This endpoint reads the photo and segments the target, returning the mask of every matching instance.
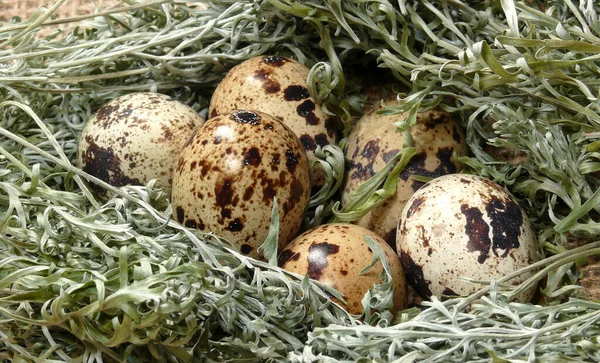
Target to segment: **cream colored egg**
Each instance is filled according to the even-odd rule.
[[[417,114],[417,123],[409,130],[417,151],[401,175],[397,185],[395,194],[378,207],[370,211],[356,223],[375,232],[395,247],[395,241],[397,221],[406,202],[424,183],[411,178],[412,175],[434,177],[459,171],[461,166],[453,157],[466,155],[467,149],[464,134],[459,124],[452,119],[448,113],[440,109],[436,109]],[[346,172],[345,184],[342,193],[342,204],[349,203],[351,193],[380,170],[397,154],[401,151],[406,141],[403,133],[398,132],[394,123],[405,120],[409,113],[394,115],[384,115],[376,113],[383,108],[379,105],[373,108],[358,121],[348,138],[345,153],[346,158],[349,162]],[[394,100],[385,104],[390,106],[398,103]]]
[[[310,194],[308,164],[301,143],[292,131],[278,120],[266,114],[252,111],[237,110],[210,119],[198,129],[182,150],[173,181],[172,201],[175,219],[182,224],[207,232],[213,232],[231,242],[244,254],[259,258],[264,257],[257,249],[268,235],[274,198],[278,200],[279,218],[279,251],[299,232]]]
[[[332,118],[326,116],[320,107],[310,95],[307,86],[307,78],[310,70],[300,63],[289,58],[278,56],[259,56],[247,60],[232,68],[216,89],[211,99],[209,113],[212,117],[238,109],[250,109],[269,114],[279,119],[292,129],[302,143],[311,164],[316,160],[314,153],[317,146],[324,146],[335,143],[336,129]],[[313,170],[311,177],[312,185],[322,185],[324,181],[324,173],[317,163],[317,168]]]
[[[496,280],[538,261],[538,246],[535,235],[528,217],[511,194],[499,185],[485,178],[463,174],[453,174],[439,177],[429,182],[415,192],[403,210],[397,233],[397,248],[407,279],[423,298],[446,295],[467,295],[481,289],[481,285],[460,279],[467,278],[482,281]],[[532,275],[531,271],[512,280],[510,284],[517,285]],[[529,302],[536,289],[530,289],[518,299]]]
[[[406,308],[407,300],[406,283],[404,274],[398,257],[391,247],[382,239],[371,231],[357,225],[341,223],[322,225],[307,231],[294,239],[279,255],[278,263],[283,269],[303,275],[335,288],[342,293],[346,302],[345,309],[352,314],[359,314],[363,312],[362,300],[366,292],[377,283],[381,283],[380,275],[383,269],[380,261],[366,273],[361,275],[360,271],[370,264],[374,254],[363,237],[366,235],[371,237],[383,251],[391,271],[393,286],[393,312]]]
[[[158,179],[165,191],[169,193],[171,189],[172,173],[177,163],[181,149],[194,130],[204,122],[203,118],[190,107],[175,99],[163,94],[142,92],[125,95],[115,99],[102,106],[86,124],[80,136],[77,155],[77,165],[86,172],[114,186],[135,185],[143,185],[153,179]]]

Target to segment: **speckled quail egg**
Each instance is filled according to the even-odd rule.
[[[464,134],[459,124],[452,119],[448,113],[438,108],[417,114],[417,122],[410,130],[417,151],[400,176],[396,189],[396,193],[381,205],[370,211],[355,223],[375,232],[395,248],[395,241],[397,221],[406,202],[414,192],[422,186],[423,182],[412,179],[411,175],[434,177],[459,171],[461,166],[453,159],[453,155],[460,156],[466,155],[467,149]],[[347,140],[345,155],[348,162],[344,187],[342,193],[342,204],[349,203],[350,195],[362,184],[383,168],[393,157],[401,151],[405,142],[404,134],[398,131],[393,123],[405,120],[409,113],[394,115],[384,115],[376,113],[383,108],[379,104],[366,113],[353,128]],[[398,101],[390,100],[385,105],[395,105]]]
[[[526,214],[511,194],[499,185],[485,178],[463,174],[450,174],[434,179],[423,186],[410,198],[402,212],[397,231],[397,248],[408,281],[423,298],[446,295],[467,295],[480,289],[481,285],[460,279],[468,278],[480,281],[496,280],[529,265],[538,260],[538,246],[535,233]],[[516,286],[532,274],[524,274],[508,282]],[[531,289],[518,298],[522,301],[529,301],[536,290]]]
[[[343,305],[350,314],[359,314],[363,312],[362,300],[366,292],[376,283],[381,283],[380,276],[383,269],[380,261],[361,276],[360,271],[370,264],[373,257],[372,251],[365,240],[364,235],[371,237],[383,251],[391,270],[393,286],[393,312],[403,309],[407,304],[406,280],[398,257],[391,247],[382,239],[371,231],[357,225],[342,223],[334,223],[321,225],[305,232],[293,240],[279,255],[278,264],[283,269],[303,275],[335,288],[342,293],[347,305]]]
[[[244,254],[263,259],[262,253],[257,250],[268,234],[274,198],[278,200],[279,218],[279,251],[298,234],[310,194],[309,174],[306,156],[299,140],[290,129],[272,116],[257,111],[238,110],[208,119],[187,142],[181,153],[173,179],[172,203],[175,219],[186,226],[213,232],[231,242]]]
[[[76,164],[84,171],[114,186],[135,185],[143,185],[153,179],[158,179],[165,192],[170,193],[172,173],[177,163],[181,149],[194,130],[203,123],[204,119],[189,106],[164,94],[140,92],[121,96],[103,105],[84,126],[79,140]],[[99,194],[104,194],[99,188],[95,188]]]
[[[314,152],[317,145],[322,146],[335,143],[336,129],[332,118],[326,116],[320,107],[311,96],[307,88],[307,80],[309,69],[297,61],[286,57],[278,56],[259,56],[247,60],[232,68],[218,86],[212,96],[208,113],[212,117],[237,109],[251,109],[269,114],[281,120],[293,130],[300,140],[307,153],[310,166],[316,159]],[[311,172],[311,185],[322,185],[324,181],[324,174],[318,163],[316,167]]]

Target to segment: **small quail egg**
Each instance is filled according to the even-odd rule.
[[[468,152],[463,131],[458,123],[454,121],[448,113],[438,108],[417,114],[417,123],[409,130],[417,151],[400,176],[395,194],[378,207],[370,211],[360,219],[356,223],[375,232],[395,247],[395,242],[397,221],[406,202],[414,192],[422,186],[423,182],[412,179],[411,175],[434,177],[459,171],[461,167],[452,156],[464,156]],[[348,163],[345,184],[342,194],[342,204],[348,203],[350,195],[362,184],[383,168],[393,157],[401,151],[405,142],[404,134],[396,130],[394,123],[406,119],[408,113],[396,115],[384,115],[376,113],[383,108],[379,105],[370,110],[358,121],[348,138],[345,152]],[[386,105],[393,105],[399,103],[391,99]]]
[[[303,275],[335,288],[342,293],[347,305],[343,305],[350,314],[359,314],[363,312],[362,300],[366,292],[376,283],[381,283],[380,276],[383,268],[380,261],[361,276],[360,271],[371,263],[373,254],[364,238],[365,235],[371,237],[383,251],[391,270],[393,285],[393,311],[401,310],[406,306],[407,298],[405,277],[398,257],[391,247],[382,239],[371,231],[357,225],[341,223],[321,225],[305,232],[293,240],[279,255],[278,263],[283,269]]]
[[[297,61],[281,56],[259,56],[247,60],[232,68],[218,86],[211,99],[209,111],[209,115],[213,117],[237,109],[251,109],[269,114],[279,119],[292,129],[298,137],[307,153],[310,166],[316,158],[314,152],[318,144],[321,148],[326,145],[335,143],[336,128],[332,118],[325,116],[321,108],[310,95],[306,85],[309,69]],[[324,179],[323,171],[318,163],[311,175],[312,185],[323,185]]]
[[[111,101],[101,107],[86,124],[80,136],[76,163],[84,171],[114,186],[135,185],[142,185],[153,179],[158,179],[165,192],[170,193],[172,173],[177,163],[179,153],[183,145],[197,127],[205,120],[190,107],[175,99],[163,94],[141,92],[122,96]]]
[[[463,174],[450,174],[433,179],[415,192],[403,209],[397,232],[397,250],[409,282],[423,298],[446,295],[467,295],[480,289],[481,285],[465,281],[461,277],[482,281],[495,280],[538,261],[538,244],[529,219],[512,195],[498,184],[482,177]],[[522,301],[529,301],[536,290],[531,289],[518,298]],[[530,272],[512,280],[510,284],[516,285],[530,277]]]
[[[278,120],[267,114],[244,110],[237,110],[208,119],[187,142],[181,153],[173,180],[172,202],[175,219],[182,224],[204,231],[211,231],[231,242],[244,254],[257,258],[264,258],[257,250],[268,234],[274,197],[277,197],[279,212],[279,251],[299,232],[310,195],[308,164],[301,143],[292,131]]]

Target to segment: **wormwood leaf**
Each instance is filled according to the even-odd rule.
[[[265,240],[258,248],[263,254],[268,263],[274,266],[277,266],[277,262],[279,234],[279,213],[277,200],[276,196],[273,200],[273,204],[271,216],[271,220],[270,224],[269,231]]]
[[[308,208],[324,204],[333,197],[335,193],[339,190],[343,182],[345,166],[344,154],[341,148],[335,145],[327,145],[323,147],[318,146],[315,151],[315,155],[317,158],[315,165],[311,166],[314,168],[318,163],[325,173],[325,183],[317,192],[312,194],[309,203]]]
[[[393,279],[390,267],[382,248],[368,235],[363,236],[373,254],[371,262],[360,271],[361,275],[366,273],[375,266],[378,262],[381,263],[382,269],[380,276],[381,282],[376,284],[366,292],[361,302],[363,306],[365,323],[371,324],[378,322],[382,325],[388,325],[392,318],[390,311],[393,306]]]
[[[334,216],[329,223],[342,222],[350,222],[355,221],[366,214],[370,210],[382,204],[388,198],[396,192],[396,188],[399,176],[409,161],[416,153],[416,148],[412,147],[405,147],[397,154],[379,171],[369,179],[363,183],[350,195],[349,202],[340,209],[338,201],[333,207],[333,212]]]

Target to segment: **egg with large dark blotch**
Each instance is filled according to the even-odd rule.
[[[121,96],[105,104],[87,121],[79,140],[76,164],[84,171],[114,186],[135,185],[142,185],[154,179],[159,180],[165,192],[170,193],[173,172],[181,149],[194,130],[204,122],[203,118],[191,107],[167,95],[147,92],[139,92]],[[105,192],[99,188],[94,189],[102,196]]]
[[[449,174],[432,180],[417,190],[405,205],[398,223],[397,236],[397,249],[409,282],[423,298],[467,295],[480,289],[483,285],[466,280],[482,281],[497,280],[528,266],[539,259],[537,238],[526,213],[511,194],[499,184],[483,177],[464,174]],[[536,271],[528,271],[506,283],[517,286]],[[529,301],[535,292],[535,285],[517,297],[521,301]]]
[[[244,110],[237,110],[207,120],[188,141],[182,151],[173,178],[172,204],[175,219],[182,224],[206,232],[213,232],[231,242],[244,254],[257,258],[263,258],[263,254],[256,250],[264,241],[269,231],[274,197],[278,200],[279,220],[279,251],[299,232],[310,195],[309,173],[306,156],[298,139],[290,129],[278,120],[267,114]]]
[[[216,88],[211,98],[209,114],[212,117],[238,109],[251,109],[269,114],[280,120],[292,129],[301,142],[307,154],[310,166],[317,160],[315,153],[317,146],[324,146],[336,143],[336,126],[332,118],[327,116],[314,98],[310,95],[307,84],[309,69],[299,62],[290,58],[279,56],[260,56],[251,58],[232,68]],[[319,163],[311,171],[311,184],[318,186],[324,183],[324,173]]]
[[[364,238],[366,234],[381,248],[390,267],[393,287],[393,304],[392,311],[397,311],[403,309],[407,302],[406,284],[404,274],[398,257],[391,247],[380,237],[374,233],[362,227],[356,225],[343,223],[334,223],[321,225],[305,232],[293,240],[279,255],[278,263],[283,269],[303,275],[335,288],[342,294],[346,303],[341,305],[351,314],[361,314],[363,310],[362,300],[366,292],[377,283],[381,283],[381,275],[383,268],[380,260],[364,274],[359,273],[373,260],[373,252]]]
[[[467,147],[463,130],[450,114],[440,109],[433,109],[428,111],[417,113],[416,122],[408,131],[417,152],[407,164],[397,181],[396,191],[391,197],[359,219],[356,223],[375,232],[395,247],[396,229],[397,221],[406,202],[424,183],[412,177],[417,176],[432,178],[460,171],[462,166],[454,158],[467,155]],[[344,187],[342,191],[342,205],[351,202],[351,195],[365,182],[378,172],[403,149],[407,142],[405,133],[399,132],[394,123],[405,121],[409,115],[408,111],[401,114],[381,114],[383,107],[378,104],[365,113],[353,128],[347,140],[345,152],[348,163]],[[387,106],[394,106],[400,103],[394,99],[388,99]]]

